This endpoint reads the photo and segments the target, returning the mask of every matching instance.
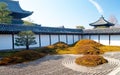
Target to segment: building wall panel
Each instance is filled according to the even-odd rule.
[[[60,41],[66,43],[66,35],[60,35]]]
[[[100,43],[104,45],[109,45],[109,35],[100,35]]]
[[[97,42],[98,42],[98,35],[91,35],[91,40],[93,40]]]
[[[120,46],[120,35],[111,35],[111,40],[110,38],[111,42],[110,40],[110,45],[116,46]]]
[[[57,42],[59,42],[58,37],[58,35],[51,35],[51,44],[53,44]]]
[[[50,45],[50,40],[49,35],[41,35],[41,46],[44,47],[42,46],[46,46]]]
[[[8,49],[12,49],[12,35],[10,35],[0,34],[0,50]]]
[[[67,35],[68,40],[68,44],[73,44],[73,35]]]
[[[83,39],[89,39],[89,35],[83,35]]]
[[[79,40],[78,35],[74,35],[74,43]]]

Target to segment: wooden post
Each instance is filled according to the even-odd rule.
[[[82,35],[78,35],[78,40],[80,40],[80,36]]]
[[[39,47],[41,47],[41,35],[39,33]]]
[[[49,43],[51,46],[51,34],[49,34]]]
[[[68,45],[68,35],[66,33],[66,42]]]
[[[91,35],[89,35],[89,41],[91,39]]]
[[[14,33],[12,33],[12,49],[14,50],[15,49],[14,46]]]
[[[100,44],[100,35],[98,35],[98,41]]]
[[[58,40],[60,43],[60,34],[58,34]]]
[[[111,35],[109,33],[109,46],[111,43]]]
[[[73,44],[74,42],[74,34],[73,36]]]

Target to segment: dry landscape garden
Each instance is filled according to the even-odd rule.
[[[80,40],[75,43],[71,45],[69,45],[63,42],[58,42],[52,45],[40,48],[31,49],[27,50],[20,50],[14,51],[16,50],[6,51],[1,51],[0,54],[1,59],[0,62],[0,75],[114,75],[119,75],[120,59],[120,46],[106,46],[96,42],[92,40],[84,39],[82,40]]]
[[[77,26],[76,28],[78,29],[65,28],[64,26],[56,27],[47,27],[43,26],[40,24],[33,23],[33,22],[30,18],[29,22],[22,19],[25,18],[33,14],[33,11],[28,11],[24,10],[21,8],[18,0],[0,0],[0,75],[120,75],[120,28],[118,27],[114,27],[115,24],[118,25],[118,23],[110,22],[105,19],[101,13],[102,16],[95,22],[89,24],[89,25],[95,27],[92,29],[86,29],[82,26]],[[77,20],[71,17],[67,17],[72,19],[70,20],[64,17],[68,14],[68,13],[72,13],[71,15],[75,14],[73,13],[71,11],[71,4],[75,3],[71,3],[70,6],[70,10],[65,16],[60,20],[59,18],[58,20],[64,23],[64,18],[70,23],[74,25],[74,23],[70,22],[74,20],[76,25]],[[51,18],[47,19],[49,20],[53,18],[54,19],[54,23],[58,19],[52,17],[54,16],[49,12],[53,12],[50,8],[48,12],[49,13],[50,13]],[[99,7],[99,3],[97,6],[97,3],[92,0],[88,0],[92,3],[96,5],[95,6]],[[86,18],[85,22],[87,22],[87,17],[89,20],[91,16],[91,21],[92,19],[91,13],[89,17],[88,15]],[[55,4],[50,3],[54,3],[54,1],[44,5],[46,6],[49,4],[51,4],[49,7]],[[43,15],[41,10],[38,5],[37,8],[40,12],[41,15]],[[47,20],[45,17],[47,16],[45,12],[44,14],[44,19]],[[84,13],[84,17],[90,13]],[[82,21],[82,17],[79,16],[81,19],[78,19]],[[41,23],[41,19],[35,18],[38,19]],[[42,9],[45,9],[41,5]],[[73,17],[77,18],[77,15]],[[77,0],[80,1],[85,1],[83,0]],[[59,3],[58,5],[63,5]],[[38,0],[41,1],[45,1],[43,0]],[[31,5],[32,7],[35,5]],[[55,12],[54,15],[56,17]],[[43,16],[39,16],[37,17],[41,17]],[[59,10],[58,7],[57,10]],[[64,13],[64,11],[61,12]],[[47,23],[47,21],[44,22]],[[76,3],[75,6],[77,5]],[[79,12],[78,10],[77,13]]]

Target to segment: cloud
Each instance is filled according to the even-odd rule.
[[[100,14],[103,15],[104,13],[103,9],[102,8],[98,3],[93,0],[89,0],[97,9]]]

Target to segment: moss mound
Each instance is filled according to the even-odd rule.
[[[103,54],[104,52],[98,48],[90,45],[83,45],[81,46],[80,46],[76,48],[74,48],[77,54],[84,54],[87,55],[85,54],[96,55]]]
[[[74,47],[79,48],[81,46],[85,45],[89,45],[94,47],[98,47],[103,46],[103,45],[95,41],[87,39],[83,39],[83,40],[78,41]]]
[[[68,44],[67,44],[63,42],[58,42],[50,46],[47,47],[51,48],[58,49],[68,48],[69,47]]]
[[[92,40],[85,39],[83,40],[78,41],[74,47],[74,51],[75,50],[77,54],[89,54],[94,55],[103,54],[104,52],[98,48],[101,46],[103,46],[103,45]]]
[[[79,65],[90,67],[92,67],[100,65],[106,63],[108,63],[108,61],[101,56],[95,55],[84,55],[86,56],[76,58],[75,63]]]
[[[69,47],[66,43],[62,42],[58,42],[52,45],[40,48],[34,49],[38,52],[41,52],[47,54],[56,54],[58,49],[62,49],[62,50]]]
[[[19,63],[31,61],[42,57],[46,55],[45,54],[36,52],[36,51],[29,50],[26,50],[18,52],[13,55],[8,57],[4,57],[2,60],[1,58],[0,65],[6,65]]]

